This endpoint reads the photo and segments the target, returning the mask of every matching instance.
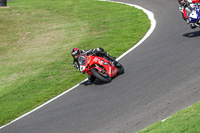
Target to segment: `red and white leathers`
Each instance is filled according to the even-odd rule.
[[[187,10],[191,10],[189,8],[190,4],[200,3],[200,0],[187,0],[187,4],[183,5],[182,4],[179,8],[180,10],[183,14],[183,19],[185,20],[189,19],[188,18],[186,11]]]

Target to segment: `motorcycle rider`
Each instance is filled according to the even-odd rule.
[[[78,61],[78,59],[81,55],[82,54],[84,53],[88,55],[92,55],[103,56],[107,58],[112,61],[115,65],[119,65],[118,64],[115,60],[117,58],[113,57],[106,52],[103,48],[99,47],[99,48],[88,50],[81,50],[81,52],[78,48],[74,48],[71,50],[71,54],[74,60],[73,61],[73,66],[77,69],[82,73],[84,74],[84,73],[80,71],[80,65]],[[95,80],[95,77],[89,74],[88,75],[88,80],[91,82]]]
[[[192,12],[193,8],[192,10],[191,4],[200,3],[200,0],[178,0],[178,1],[180,5],[179,9],[182,14],[183,19],[189,24],[192,29],[196,28],[198,26],[194,23],[190,23],[186,12]]]

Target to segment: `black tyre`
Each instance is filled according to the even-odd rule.
[[[96,77],[89,74],[88,75],[88,80],[91,82],[95,81]]]
[[[91,70],[92,74],[97,78],[102,81],[106,83],[111,82],[112,79],[111,78],[107,73],[105,74],[99,73],[95,68]]]

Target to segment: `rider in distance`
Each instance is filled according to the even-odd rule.
[[[178,1],[180,5],[179,9],[182,14],[183,19],[189,24],[192,29],[196,28],[198,26],[194,23],[190,23],[187,15],[187,12],[192,12],[193,8],[192,10],[191,4],[200,3],[200,0],[178,0]]]

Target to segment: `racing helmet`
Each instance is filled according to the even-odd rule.
[[[71,50],[71,54],[74,59],[77,60],[79,56],[81,53],[79,49],[78,48],[74,48]]]

